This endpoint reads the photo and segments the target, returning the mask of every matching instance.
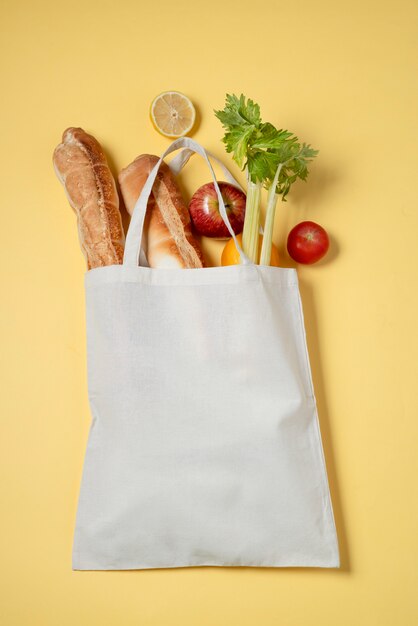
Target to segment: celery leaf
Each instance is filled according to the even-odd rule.
[[[215,112],[216,117],[220,120],[225,130],[225,134],[223,138],[227,152],[232,154],[234,161],[243,169],[247,169],[250,180],[255,183],[261,183],[268,187],[272,185],[279,165],[281,165],[276,191],[285,200],[291,186],[298,178],[306,180],[308,173],[308,163],[319,153],[306,144],[300,144],[297,137],[293,134],[286,130],[280,129],[269,123],[262,123],[259,105],[250,99],[246,99],[244,95],[227,94],[224,109]]]

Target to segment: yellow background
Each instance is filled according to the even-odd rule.
[[[1,8],[1,241],[2,340],[1,347],[1,542],[0,621],[5,626],[169,625],[410,626],[418,624],[417,587],[417,303],[418,226],[417,213],[417,3],[413,0],[344,0],[238,2],[177,0],[144,3],[139,0],[2,1]],[[223,107],[225,92],[243,92],[260,103],[264,119],[291,130],[321,151],[307,183],[296,184],[286,204],[279,204],[275,236],[285,265],[290,264],[282,247],[291,226],[307,218],[327,227],[333,241],[329,257],[316,266],[299,268],[311,362],[342,559],[341,570],[205,568],[123,572],[72,572],[71,567],[72,532],[90,417],[86,389],[83,259],[77,242],[76,222],[50,164],[53,150],[66,126],[80,125],[102,141],[115,173],[141,152],[161,153],[169,142],[154,131],[147,116],[150,100],[160,91],[175,88],[191,96],[202,118],[194,137],[230,164],[220,141],[222,130],[211,110]],[[182,177],[187,194],[209,178],[195,162]],[[212,244],[206,251],[215,260],[220,247]]]

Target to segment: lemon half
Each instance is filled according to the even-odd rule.
[[[167,91],[158,95],[151,104],[150,113],[151,119],[157,131],[166,137],[175,138],[183,136],[190,132],[195,122],[196,116],[196,111],[190,99],[182,93],[175,91]]]

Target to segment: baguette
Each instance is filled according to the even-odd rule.
[[[122,263],[124,247],[124,235],[119,207],[119,200],[114,179],[109,168],[103,149],[97,140],[80,128],[68,128],[63,134],[62,143],[57,146],[53,155],[53,162],[56,173],[64,187],[70,204],[77,216],[80,244],[86,258],[88,269]]]
[[[190,216],[185,202],[169,167],[163,162],[160,168],[148,202],[146,218],[144,225],[142,245],[150,267],[157,268],[202,268],[204,264],[204,258],[199,243],[192,233]],[[137,157],[131,164],[121,171],[118,178],[121,191],[127,211],[131,215],[149,174],[159,159],[153,155],[144,154]]]

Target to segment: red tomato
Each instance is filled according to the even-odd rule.
[[[327,233],[323,227],[311,221],[305,221],[296,225],[289,233],[287,241],[287,250],[292,259],[303,264],[311,264],[316,262],[322,258],[327,252],[329,247],[329,239]]]

